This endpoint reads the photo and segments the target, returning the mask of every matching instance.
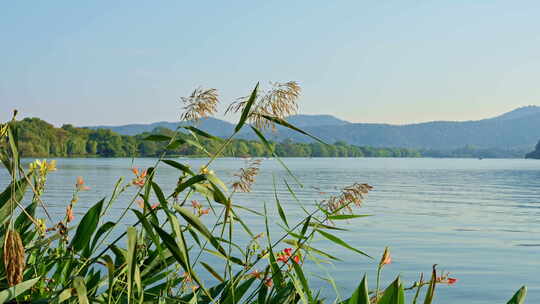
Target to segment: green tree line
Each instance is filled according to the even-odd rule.
[[[165,152],[169,155],[190,156],[206,156],[203,148],[210,153],[216,152],[220,144],[216,141],[200,137],[196,143],[191,135],[183,133],[176,137],[188,141],[174,149],[165,151],[166,142],[146,141],[145,138],[152,134],[173,135],[174,131],[163,128],[157,128],[151,133],[143,133],[135,136],[121,135],[107,129],[98,129],[78,128],[68,124],[58,128],[38,118],[26,118],[15,123],[19,138],[19,149],[22,157],[151,157],[158,156]],[[318,143],[300,143],[287,140],[280,142],[270,142],[277,154],[284,157],[421,157],[420,152],[412,149],[394,148],[379,148],[350,145],[342,141],[329,145]],[[222,156],[231,157],[242,157],[246,156],[263,157],[271,156],[263,143],[251,140],[236,139],[222,152]]]

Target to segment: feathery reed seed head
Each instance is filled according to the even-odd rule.
[[[25,267],[25,253],[21,238],[19,234],[16,230],[8,229],[5,238],[3,257],[8,284],[11,287],[16,285],[22,282],[23,278],[23,274]]]
[[[324,208],[333,213],[342,214],[346,212],[352,212],[351,204],[360,207],[363,200],[365,194],[367,194],[373,187],[367,184],[355,183],[342,189],[340,194],[336,196],[329,197],[329,199],[322,201]]]
[[[255,181],[255,178],[259,171],[260,163],[261,165],[262,160],[258,159],[252,160],[246,160],[246,168],[241,168],[238,172],[233,175],[239,179],[237,181],[233,182],[232,186],[235,192],[251,192],[251,187]]]
[[[267,91],[259,95],[256,100],[249,115],[248,121],[258,128],[263,129],[270,127],[275,131],[275,124],[261,116],[264,115],[275,117],[282,119],[290,115],[296,114],[298,110],[297,100],[302,90],[296,81],[290,81],[285,83],[271,82],[271,88]],[[226,113],[235,113],[242,112],[247,104],[249,96],[245,96],[239,98],[227,107]]]
[[[217,109],[217,104],[219,103],[217,89],[210,89],[204,90],[199,88],[194,90],[190,96],[186,97],[181,97],[181,101],[186,105],[183,108],[184,112],[181,114],[180,119],[184,121],[188,121],[191,120],[196,122],[203,118],[208,117],[216,113]]]

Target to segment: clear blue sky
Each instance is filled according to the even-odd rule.
[[[7,121],[13,108],[18,108],[23,116],[37,116],[55,124],[70,123],[77,125],[116,124],[177,120],[180,110],[179,97],[187,95],[197,86],[218,88],[226,104],[234,97],[246,95],[256,82],[296,80],[302,84],[301,112],[308,114],[330,114],[355,122],[376,122],[403,123],[436,120],[467,120],[493,116],[520,106],[540,103],[540,1],[450,1],[0,1],[0,118]]]

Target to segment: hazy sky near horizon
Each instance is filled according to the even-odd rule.
[[[179,99],[198,87],[214,87],[219,90],[224,104],[248,94],[257,81],[266,84],[270,81],[298,81],[304,90],[299,104],[303,114],[330,114],[354,122],[409,123],[436,120],[467,120],[491,117],[524,105],[539,104],[540,90],[538,75],[540,67],[540,1],[455,1],[102,1],[0,1],[0,118],[4,121],[10,118],[12,108],[18,108],[22,116],[36,116],[57,125],[68,123],[79,125],[142,123],[177,120],[181,110]]]

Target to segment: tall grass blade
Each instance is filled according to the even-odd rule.
[[[97,228],[99,222],[104,199],[99,201],[99,202],[89,209],[82,219],[77,228],[75,235],[72,240],[71,247],[77,252],[82,250],[89,246],[90,241],[93,235]]]
[[[252,107],[257,97],[257,93],[259,85],[259,83],[257,83],[248,100],[242,112],[240,119],[235,128],[235,133],[237,132],[242,128],[250,114],[251,110]]]
[[[521,304],[525,303],[525,300],[527,292],[527,288],[526,286],[522,286],[507,303],[508,304]]]
[[[436,265],[433,265],[432,274],[430,281],[430,283],[425,297],[424,304],[431,304],[433,301],[435,294],[436,282],[437,278],[436,269]]]
[[[33,279],[22,282],[12,287],[0,291],[0,304],[6,303],[6,302],[11,300],[22,294],[26,291],[33,287],[40,279],[40,277],[38,277]]]
[[[398,277],[391,285],[387,287],[381,299],[376,303],[381,304],[405,304],[404,293],[400,278]]]
[[[127,272],[128,278],[127,276],[128,298],[128,304],[130,303],[133,296],[133,283],[135,275],[136,259],[137,232],[137,230],[133,227],[128,227],[127,230],[128,243],[127,262]]]
[[[87,290],[84,279],[83,277],[77,276],[73,281],[73,286],[77,293],[78,301],[79,304],[89,304],[89,301],[87,295]]]
[[[331,234],[318,229],[316,231],[324,237],[329,240],[336,244],[353,251],[370,258],[372,258],[372,257],[362,251],[359,250],[351,246],[347,243],[341,239]]]
[[[367,281],[367,275],[364,275],[364,276],[360,284],[351,297],[347,302],[347,304],[370,304],[369,293]]]
[[[316,137],[298,128],[284,120],[280,118],[262,114],[261,116],[270,121],[278,124],[310,137],[315,140],[323,144],[327,145],[327,143]]]

